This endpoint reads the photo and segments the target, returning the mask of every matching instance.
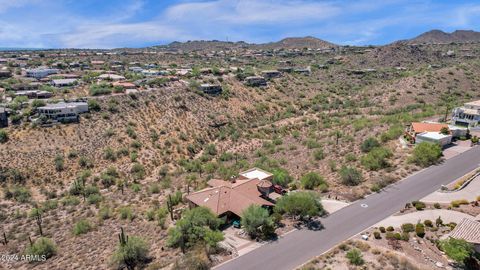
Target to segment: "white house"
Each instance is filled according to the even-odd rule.
[[[427,142],[440,144],[442,147],[451,143],[452,137],[453,136],[449,134],[447,135],[437,132],[424,132],[416,135],[415,141],[416,143]]]
[[[37,68],[35,69],[27,69],[26,72],[26,76],[28,77],[32,77],[37,79],[41,79],[47,77],[47,76],[52,74],[56,74],[58,71],[57,69],[45,68]]]
[[[480,100],[476,100],[478,101],[474,101],[466,103],[462,107],[458,107],[453,110],[452,119],[452,124],[461,126],[465,126],[472,127],[477,126],[480,121]]]
[[[77,81],[76,79],[56,79],[52,80],[51,84],[56,87],[62,87],[74,85]]]
[[[85,102],[73,102],[69,103],[61,102],[54,104],[47,104],[46,106],[38,107],[37,111],[41,117],[45,117],[47,119],[63,122],[67,122],[78,121],[80,113],[88,112],[88,104]]]

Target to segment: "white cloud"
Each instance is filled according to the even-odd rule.
[[[15,8],[24,7],[24,6],[34,4],[39,2],[39,0],[0,0],[0,14],[8,11],[11,9]]]
[[[144,19],[144,11],[150,8],[153,0],[135,0],[121,1],[111,6],[101,6],[101,3],[93,2],[102,9],[101,15],[89,16],[85,11],[82,15],[69,8],[69,0],[0,0],[0,12],[9,10],[16,11],[30,9],[24,17],[8,12],[1,18],[5,23],[0,25],[0,45],[23,44],[39,44],[50,47],[105,48],[142,45],[147,43],[160,44],[176,40],[213,39],[243,40],[249,42],[267,42],[289,36],[299,36],[312,35],[342,44],[366,44],[373,43],[386,35],[392,37],[391,29],[411,33],[411,29],[451,27],[472,27],[479,20],[480,6],[464,5],[455,5],[433,2],[409,2],[405,0],[387,0],[380,3],[366,0],[350,1],[327,0],[323,1],[307,0],[183,0],[155,13],[150,11],[148,17]]]

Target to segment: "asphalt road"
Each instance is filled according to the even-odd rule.
[[[242,256],[238,257],[215,268],[219,270],[272,270],[293,269],[308,261],[312,258],[325,252],[341,242],[367,229],[380,221],[404,208],[406,203],[422,198],[438,189],[443,185],[447,184],[478,167],[480,162],[480,147],[475,147],[442,163],[421,171],[387,188],[381,192],[371,195],[348,206],[321,220],[325,229],[319,231],[299,230],[288,234],[276,241],[262,246]],[[369,207],[361,207],[362,203]]]

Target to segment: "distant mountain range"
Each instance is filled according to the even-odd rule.
[[[298,49],[308,48],[319,49],[326,49],[340,46],[339,45],[317,38],[310,36],[305,37],[293,37],[285,38],[280,41],[260,44],[248,43],[243,41],[233,42],[214,40],[201,40],[182,42],[175,41],[167,45],[160,45],[147,48],[154,48],[189,51],[215,51],[237,49]],[[480,33],[472,30],[457,30],[451,33],[444,32],[440,30],[431,30],[411,39],[396,41],[391,44],[427,44],[450,43],[454,42],[459,43],[480,42]],[[0,47],[0,51],[17,51],[40,50],[47,50],[36,48],[4,48]],[[117,50],[137,50],[133,48],[118,48]]]
[[[420,35],[414,38],[406,41],[410,44],[417,44],[424,44],[447,43],[453,43],[451,42],[459,43],[476,42],[480,42],[480,32],[469,30],[457,30],[451,33],[447,33],[440,30],[431,30]]]
[[[192,51],[201,51],[208,50],[215,51],[229,49],[238,49],[242,48],[259,49],[278,49],[283,48],[288,49],[319,48],[323,49],[337,47],[338,45],[313,37],[310,36],[306,37],[296,37],[286,38],[279,41],[261,44],[257,44],[242,42],[244,41],[235,42],[217,41],[219,40],[207,41],[201,40],[199,41],[173,42],[167,45],[155,46],[155,48],[173,49],[177,50]]]

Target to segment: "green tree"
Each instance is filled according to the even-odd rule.
[[[311,217],[316,216],[323,214],[324,210],[319,198],[315,193],[311,192],[295,192],[282,197],[278,200],[274,208],[275,212],[282,214],[286,214],[292,216],[297,216],[301,219],[307,216]]]
[[[459,263],[463,263],[467,258],[471,257],[474,253],[474,249],[473,245],[469,243],[462,239],[458,239],[452,238],[450,236],[450,238],[443,240],[440,241],[440,245],[441,249],[445,252],[448,257],[455,261]]]
[[[311,190],[320,187],[321,190],[324,191],[328,188],[328,185],[322,176],[314,172],[309,172],[301,177],[300,181],[301,181],[303,188]]]
[[[207,208],[203,207],[197,207],[186,211],[181,219],[177,221],[176,226],[168,231],[167,245],[174,247],[180,247],[184,253],[187,248],[192,247],[198,243],[203,243],[212,247],[212,239],[219,240],[219,238],[206,238],[207,232],[210,237],[211,235],[210,231],[217,231],[219,226],[222,222],[216,215]]]
[[[442,154],[442,150],[440,146],[441,145],[425,142],[421,142],[421,143],[417,145],[414,149],[413,154],[410,158],[409,161],[423,167],[426,167],[436,163],[440,158]]]
[[[242,224],[246,232],[253,238],[261,237],[265,239],[272,235],[273,231],[273,220],[269,215],[268,210],[257,205],[252,204],[248,208],[243,211],[242,216]]]
[[[283,187],[287,187],[289,183],[293,180],[292,176],[290,175],[286,169],[280,168],[276,168],[272,170],[273,177],[272,182],[275,184],[281,185]]]
[[[363,179],[363,178],[360,172],[356,169],[351,167],[344,166],[340,169],[340,173],[341,179],[343,184],[349,186],[355,186],[361,183]]]
[[[346,256],[351,264],[359,266],[364,264],[364,260],[362,254],[360,250],[356,248],[354,248],[347,252]]]

